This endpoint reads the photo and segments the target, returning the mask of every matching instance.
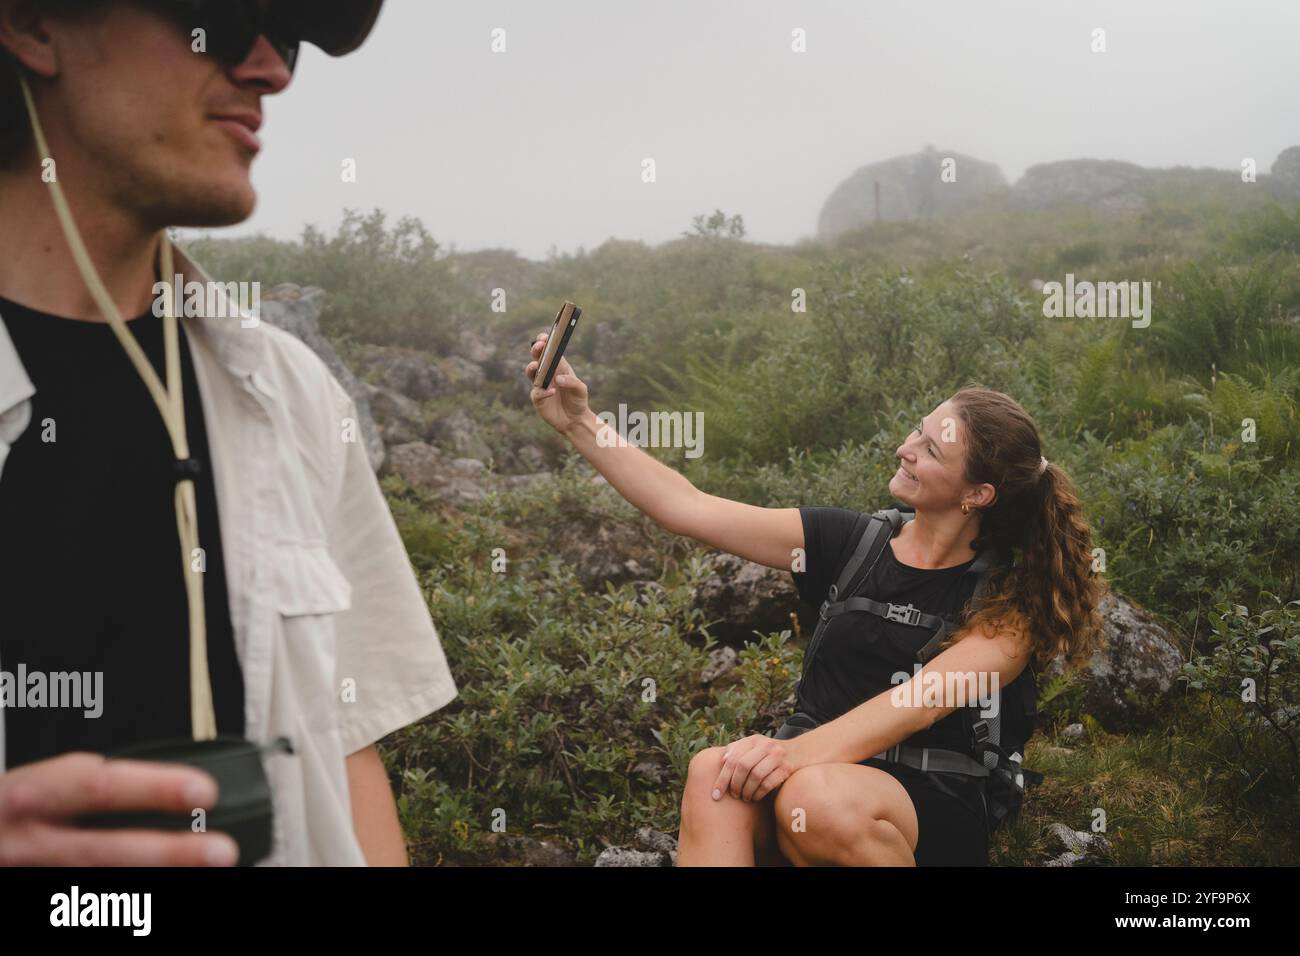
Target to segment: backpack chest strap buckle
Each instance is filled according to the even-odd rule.
[[[922,612],[911,604],[900,605],[889,603],[885,618],[892,621],[913,626],[919,624]]]

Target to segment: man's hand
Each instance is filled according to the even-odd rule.
[[[102,830],[76,827],[74,818],[87,813],[129,811],[159,811],[189,814],[198,809],[211,809],[217,801],[217,783],[212,776],[200,770],[161,763],[113,759],[89,753],[70,753],[0,773],[0,866],[231,866],[237,862],[238,846],[229,836],[221,833],[168,832],[138,829]]]
[[[754,734],[729,744],[726,748],[722,765],[712,793],[714,799],[721,799],[724,793],[751,802],[759,801],[781,786],[800,764],[797,759],[797,748],[792,740],[776,740],[769,736]]]

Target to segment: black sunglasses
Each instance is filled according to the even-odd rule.
[[[283,19],[277,17],[274,5],[260,0],[142,0],[144,5],[165,15],[192,36],[194,30],[202,29],[206,52],[227,66],[235,66],[243,62],[252,51],[259,37],[265,36],[292,73],[296,65],[301,42],[298,31]]]

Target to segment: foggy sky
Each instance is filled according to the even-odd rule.
[[[744,217],[750,240],[785,244],[813,234],[821,204],[836,184],[864,164],[932,145],[997,163],[1010,182],[1036,162],[1075,158],[1123,159],[1147,166],[1187,165],[1239,169],[1242,157],[1254,157],[1262,174],[1286,146],[1300,144],[1300,3],[1295,0],[1091,0],[944,0],[940,2],[820,0],[472,0],[390,0],[364,49],[337,61],[305,47],[291,88],[265,100],[264,150],[253,165],[259,208],[247,223],[211,234],[297,237],[306,222],[333,232],[345,207],[419,217],[440,243],[463,251],[504,246],[536,259],[617,238],[659,243],[688,229],[693,216],[719,208]],[[806,30],[808,52],[791,53],[791,30]],[[641,182],[641,160],[656,159],[658,182]],[[357,160],[358,182],[340,182],[344,158]],[[506,30],[507,53],[491,53],[491,30]],[[1107,53],[1090,52],[1095,27],[1106,29]]]

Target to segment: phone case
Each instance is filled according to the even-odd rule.
[[[549,388],[556,371],[582,311],[576,304],[566,301],[557,316],[539,364],[540,379],[534,379],[542,390]],[[562,324],[564,331],[559,331]],[[555,343],[558,335],[558,345]]]

